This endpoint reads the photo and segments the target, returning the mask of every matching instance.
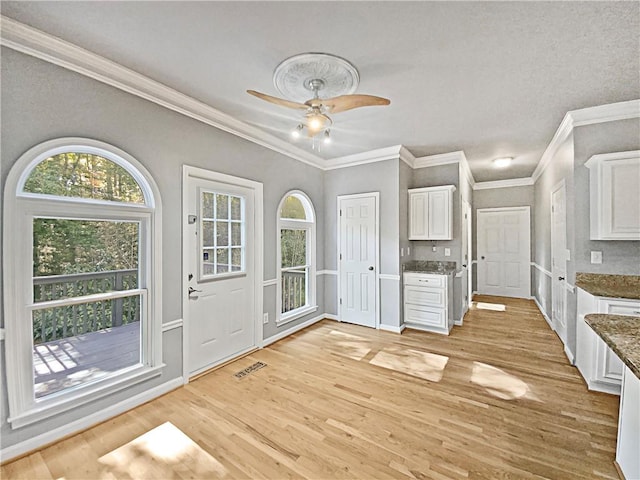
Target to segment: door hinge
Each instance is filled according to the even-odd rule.
[[[342,305],[342,298],[339,299],[339,304]]]
[[[339,212],[339,215],[342,216],[342,210],[340,208]]]
[[[339,256],[339,260],[342,260],[342,255],[340,252]]]

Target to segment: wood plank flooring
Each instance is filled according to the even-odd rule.
[[[463,327],[455,327],[450,337],[409,330],[400,335],[326,320],[211,373],[171,393],[73,437],[2,467],[1,478],[111,479],[116,478],[327,478],[491,479],[502,478],[548,478],[555,479],[618,478],[613,465],[617,425],[618,397],[588,391],[575,368],[569,365],[560,342],[531,301],[477,296],[475,305],[466,316]],[[268,365],[238,380],[234,374],[260,360]]]

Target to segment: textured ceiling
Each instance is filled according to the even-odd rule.
[[[299,122],[300,112],[266,103],[244,93],[247,88],[278,96],[272,82],[272,72],[279,62],[290,56],[307,51],[332,53],[352,61],[359,70],[361,81],[357,93],[374,94],[392,99],[389,107],[368,107],[334,115],[333,143],[319,153],[326,159],[399,144],[405,145],[416,157],[464,150],[477,182],[530,176],[567,110],[640,98],[640,48],[637,40],[640,29],[640,2],[171,2],[1,2],[2,14],[78,45],[132,69],[289,141],[289,132]],[[514,165],[507,170],[493,170],[490,161],[497,156],[515,156]]]

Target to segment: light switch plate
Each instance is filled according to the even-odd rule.
[[[602,264],[602,252],[600,251],[591,251],[591,264]]]
[[[402,246],[400,252],[401,257],[405,256],[404,255],[404,249]]]
[[[268,312],[267,312],[263,314],[263,324],[267,324],[269,321],[269,316]]]
[[[451,254],[451,252],[450,248],[445,247],[444,251],[444,255],[446,256],[450,256]]]

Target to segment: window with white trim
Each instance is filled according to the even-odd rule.
[[[112,146],[91,139],[54,139],[32,148],[17,161],[7,179],[4,216],[4,278],[14,280],[5,284],[6,371],[9,401],[9,421],[14,429],[35,422],[161,373],[161,323],[159,303],[159,261],[160,230],[159,195],[151,177],[135,159]]]
[[[307,195],[300,191],[293,191],[286,194],[280,203],[278,210],[278,259],[279,271],[278,286],[279,290],[278,303],[279,324],[285,323],[317,310],[315,294],[315,213],[311,202]]]

